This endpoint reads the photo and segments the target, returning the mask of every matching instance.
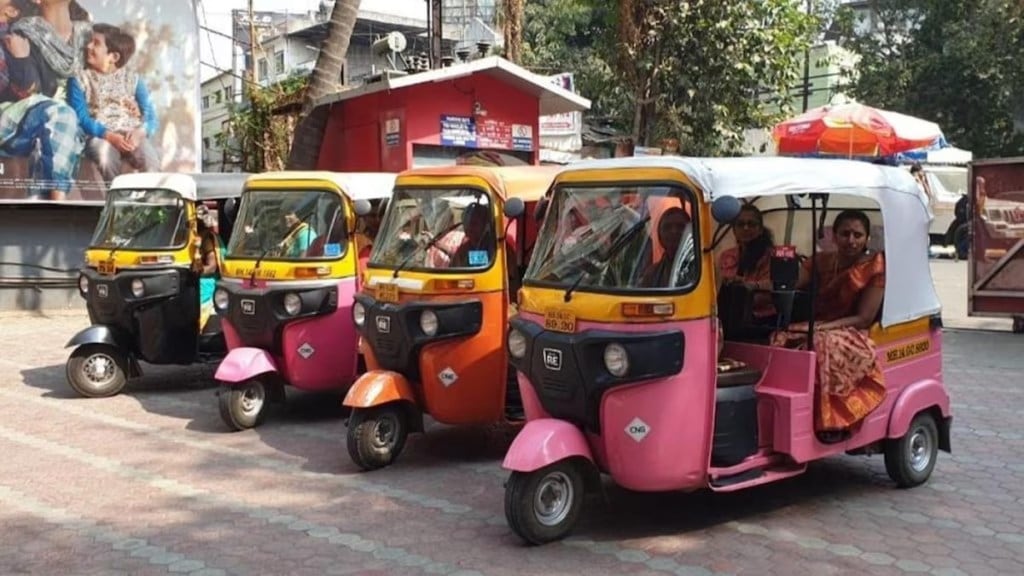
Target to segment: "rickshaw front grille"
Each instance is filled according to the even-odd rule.
[[[572,384],[564,380],[550,377],[542,377],[542,386],[544,395],[552,398],[563,399],[569,399],[572,395]]]
[[[399,344],[397,341],[390,339],[378,337],[376,343],[377,353],[385,355],[396,355],[399,351]]]

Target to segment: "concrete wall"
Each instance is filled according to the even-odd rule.
[[[0,206],[0,311],[20,310],[25,311],[84,309],[84,302],[79,295],[77,287],[77,270],[83,263],[84,251],[96,224],[101,208],[60,205],[22,206]],[[46,270],[40,267],[56,268],[63,271]]]

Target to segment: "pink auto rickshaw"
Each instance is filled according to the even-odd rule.
[[[267,400],[284,402],[286,385],[307,391],[344,393],[359,374],[358,335],[352,321],[353,296],[360,288],[359,244],[355,227],[357,214],[369,214],[377,204],[391,197],[395,175],[380,173],[282,172],[253,175],[246,184],[213,303],[222,319],[228,354],[221,362],[214,377],[220,383],[219,406],[222,419],[234,431],[258,426],[264,417]]]
[[[804,473],[810,462],[838,454],[884,454],[885,468],[899,487],[917,486],[930,478],[939,450],[950,451],[951,402],[943,383],[940,307],[929,269],[927,200],[908,173],[894,168],[840,160],[777,158],[696,159],[660,157],[589,161],[572,166],[558,175],[519,298],[519,313],[510,320],[509,355],[517,370],[527,421],[508,451],[503,466],[511,472],[505,495],[506,518],[513,531],[529,544],[540,544],[566,537],[579,519],[586,490],[597,488],[602,472],[630,491],[739,491]],[[820,287],[800,281],[805,258],[815,275],[819,256],[833,249],[831,219],[846,209],[857,209],[870,221],[870,242],[863,255],[881,251],[884,271],[884,286],[876,318],[869,329],[843,332],[870,336],[863,350],[873,371],[877,393],[874,407],[845,430],[819,430],[818,351],[813,343],[841,328],[808,322],[802,346],[779,345],[778,335],[798,333],[798,324],[820,316]],[[769,253],[771,276],[759,284],[718,284],[715,259],[731,242],[730,228],[745,201],[756,205],[776,237],[775,247]],[[769,294],[777,312],[770,325],[752,316],[752,301],[758,290]],[[606,206],[583,225],[565,216],[599,203]]]

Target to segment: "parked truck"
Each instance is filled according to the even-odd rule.
[[[1024,157],[976,160],[969,165],[970,198],[969,207],[970,229],[968,312],[970,316],[1012,317],[1014,333],[1024,333]]]

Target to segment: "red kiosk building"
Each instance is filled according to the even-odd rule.
[[[590,101],[500,57],[488,57],[442,68],[396,77],[384,75],[380,80],[328,96],[318,104],[330,107],[330,116],[319,156],[318,168],[324,170],[397,172],[414,167],[474,162],[503,165],[522,164],[539,164],[539,117],[588,110]]]

